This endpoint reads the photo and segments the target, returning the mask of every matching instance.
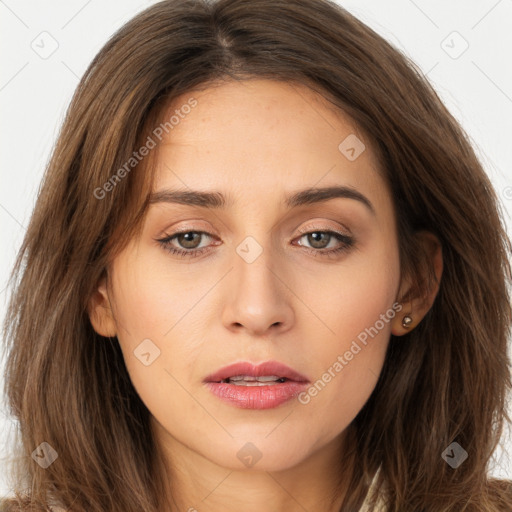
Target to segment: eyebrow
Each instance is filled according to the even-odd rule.
[[[375,215],[375,210],[373,205],[369,199],[357,190],[346,186],[330,186],[332,187],[314,188],[308,188],[295,192],[285,198],[285,205],[291,209],[299,206],[318,203],[330,200],[336,198],[342,198],[355,200],[360,202],[368,208],[373,215]],[[152,204],[163,202],[168,203],[175,203],[212,209],[221,209],[226,208],[227,204],[226,198],[222,193],[217,191],[209,192],[189,190],[173,190],[166,189],[150,194],[149,203]]]

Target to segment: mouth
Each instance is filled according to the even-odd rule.
[[[204,382],[230,383],[236,385],[273,385],[289,381],[304,383],[308,383],[309,379],[303,375],[284,364],[276,361],[268,361],[257,365],[247,362],[234,363],[221,369],[205,378]]]
[[[236,407],[250,409],[267,409],[279,406],[296,396],[308,386],[310,380],[303,375],[287,366],[276,361],[270,361],[255,365],[248,362],[236,363],[225,367],[205,378],[203,382],[212,393],[222,400]]]

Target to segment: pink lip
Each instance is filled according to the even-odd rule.
[[[297,395],[307,387],[309,379],[285,365],[276,361],[269,361],[257,365],[247,362],[236,363],[225,367],[207,377],[203,381],[210,391],[219,398],[236,407],[251,409],[266,409],[276,407],[288,401]],[[281,383],[257,386],[242,386],[220,381],[239,375],[244,375],[257,377],[274,375],[288,380]]]

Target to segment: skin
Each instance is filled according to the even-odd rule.
[[[109,270],[109,282],[101,281],[90,303],[90,319],[98,334],[118,337],[132,382],[150,412],[156,440],[170,467],[167,478],[174,497],[167,510],[249,511],[338,511],[346,489],[331,503],[329,499],[337,487],[332,468],[341,457],[345,430],[371,395],[381,371],[391,334],[400,336],[413,329],[430,309],[439,288],[408,302],[307,405],[292,400],[276,408],[264,410],[240,409],[220,401],[201,382],[207,375],[232,362],[278,360],[316,381],[348,350],[358,334],[374,324],[412,284],[406,279],[401,283],[394,204],[368,140],[364,151],[352,162],[337,147],[350,133],[365,141],[352,122],[308,88],[265,79],[228,83],[192,94],[199,104],[167,134],[160,149],[153,191],[167,189],[220,191],[233,202],[223,210],[161,202],[150,205],[141,235],[116,256]],[[362,202],[346,197],[287,209],[283,197],[300,189],[346,185],[366,196],[376,212],[372,213]],[[181,250],[210,247],[194,259],[173,255],[156,241],[180,230],[209,233],[191,240],[177,237],[169,244]],[[323,245],[299,231],[312,232],[333,230],[354,237],[354,245],[330,258],[320,253],[344,244],[324,234]],[[441,248],[436,238],[428,232],[419,237],[440,281],[442,270]],[[133,352],[148,337],[160,349],[160,356],[146,367]],[[264,251],[250,264],[235,251],[248,235],[254,238]],[[256,447],[262,458],[250,468],[236,456],[249,441]],[[414,318],[408,330],[401,325],[405,313]],[[173,109],[185,104],[191,93],[176,99]]]

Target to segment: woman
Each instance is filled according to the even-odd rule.
[[[219,0],[162,1],[138,15],[113,36],[93,61],[79,85],[61,131],[14,271],[16,283],[5,325],[8,354],[6,390],[13,414],[20,420],[20,461],[15,466],[18,506],[42,511],[47,504],[75,511],[279,510],[342,511],[511,511],[512,482],[489,479],[486,468],[508,418],[504,404],[511,384],[507,345],[511,316],[508,291],[510,247],[493,189],[465,135],[418,70],[392,46],[337,5],[324,0]]]

